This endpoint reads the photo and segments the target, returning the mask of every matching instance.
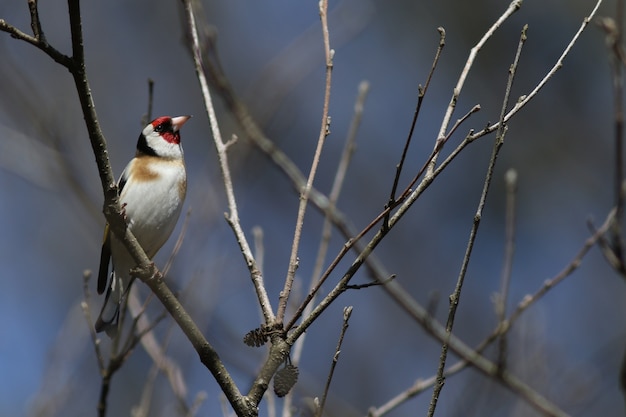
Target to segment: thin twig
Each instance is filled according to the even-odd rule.
[[[614,220],[615,214],[615,208],[608,213],[601,227],[596,229],[590,225],[593,234],[585,240],[584,244],[569,263],[564,268],[551,278],[546,280],[539,289],[532,294],[526,295],[518,304],[507,320],[501,322],[490,336],[488,337],[478,346],[477,351],[481,351],[498,337],[502,334],[508,332],[514,323],[529,307],[535,304],[552,289],[572,274],[582,263],[582,261],[592,247],[606,234]]]
[[[366,245],[357,244],[353,238],[355,235],[342,216],[337,216],[333,219],[348,241],[347,245],[351,247],[358,247],[360,253],[337,284],[317,306],[289,336],[287,340],[292,342],[297,339],[320,314],[327,308],[330,303],[344,291],[344,287],[354,274],[367,259],[370,254],[387,233],[379,230]],[[410,191],[410,194],[389,220],[389,228],[393,227],[404,216],[419,197],[430,186],[434,180],[460,153],[465,147],[477,139],[496,130],[498,126],[491,125],[477,133],[471,131],[462,142],[434,171],[431,175],[426,175],[416,188]],[[553,68],[533,91],[530,95],[534,96],[547,82],[562,64],[562,62],[587,26],[589,21],[595,14],[602,0],[598,0],[589,17],[585,18],[582,24]],[[527,103],[530,97],[526,96],[523,100],[519,101],[512,110],[507,113],[504,120],[505,122]],[[285,328],[290,330],[299,317],[295,316]],[[363,233],[359,233],[356,237],[361,237]],[[335,267],[336,263],[330,266]],[[384,216],[385,212],[380,217]]]
[[[31,28],[33,31],[33,37],[15,27],[7,23],[4,19],[0,19],[0,31],[8,33],[14,38],[24,41],[36,47],[41,50],[49,56],[55,61],[71,71],[74,64],[73,59],[63,54],[49,44],[46,40],[41,25],[38,14],[37,2],[31,0],[28,4],[31,17]]]
[[[521,8],[522,0],[513,0],[509,5],[506,10],[497,20],[485,33],[475,46],[471,50],[468,58],[455,87],[453,93],[442,122],[435,146],[436,149],[438,143],[446,134],[453,113],[456,107],[456,103],[464,85],[466,79],[473,65],[477,55],[485,44],[493,35],[498,28],[514,13]],[[426,176],[432,175],[436,164],[437,154],[431,160]]]
[[[142,126],[144,126],[148,124],[152,119],[152,114],[154,94],[154,80],[150,78],[148,78],[148,101],[147,112],[143,118],[142,119]]]
[[[184,241],[189,224],[189,222],[191,215],[191,209],[188,209],[187,211],[181,227],[180,232],[168,259],[162,270],[163,275],[165,276],[168,274],[171,267],[181,248]]]
[[[252,230],[253,239],[254,245],[254,255],[257,262],[257,266],[260,271],[263,275],[265,254],[264,237],[264,233],[263,228],[259,226],[255,226]]]
[[[364,104],[369,88],[369,84],[366,80],[359,84],[358,93],[354,107],[354,114],[346,139],[344,147],[329,196],[329,203],[332,207],[336,206],[338,200],[343,187],[347,172],[349,166],[356,147],[356,140],[357,132],[361,122],[364,108]],[[330,216],[325,216],[325,220],[322,229],[322,236],[312,276],[311,288],[319,280],[328,249],[332,232],[332,221]]]
[[[185,0],[184,3],[191,47],[196,72],[200,85],[212,129],[214,142],[217,151],[228,201],[229,213],[225,216],[237,238],[243,256],[249,269],[266,323],[270,326],[274,321],[274,315],[265,288],[262,275],[256,264],[252,252],[243,232],[240,224],[226,152],[231,141],[224,143],[221,136],[211,98],[207,79],[203,66],[195,15],[191,0]],[[273,335],[268,358],[261,367],[246,396],[241,395],[231,376],[226,370],[217,353],[206,340],[208,358],[207,356],[209,368],[229,402],[238,415],[253,416],[258,415],[258,405],[267,389],[268,382],[287,356],[291,345],[287,343],[277,335]]]
[[[450,297],[450,307],[446,325],[446,334],[451,335],[464,281],[482,216],[482,213],[487,201],[488,192],[490,188],[497,159],[500,150],[504,142],[504,138],[507,129],[503,121],[508,105],[511,90],[522,49],[527,37],[526,32],[528,27],[527,25],[523,28],[514,60],[509,70],[509,75],[505,91],[500,117],[501,127],[497,132],[492,153],[485,178],[481,195],[477,210],[475,214],[466,250],[454,292]],[[439,397],[444,384],[444,375],[443,377],[448,350],[448,344],[443,342],[440,360],[437,373],[437,382],[435,385],[429,408],[428,416],[433,417]]]
[[[504,123],[508,122],[512,117],[529,103],[543,88],[547,83],[562,67],[565,59],[591,21],[592,21],[598,10],[603,0],[597,0],[597,1],[589,16],[585,17],[579,28],[570,41],[557,61],[530,93],[521,96],[515,105],[506,115],[504,119]],[[470,135],[470,142],[489,133],[496,131],[499,127],[500,123],[498,122]]]
[[[104,357],[100,348],[100,341],[94,329],[94,324],[89,307],[90,301],[89,281],[92,275],[91,271],[87,270],[83,272],[83,295],[84,299],[81,305],[81,307],[85,316],[88,326],[92,343],[94,348],[98,364],[98,368],[101,372],[105,368],[104,361]]]
[[[396,274],[392,274],[392,275],[385,279],[381,281],[376,280],[376,281],[369,282],[364,284],[353,284],[347,285],[344,287],[348,290],[359,290],[368,288],[376,286],[383,286],[385,285],[396,278]]]
[[[506,370],[501,371],[496,364],[487,359],[476,350],[468,346],[461,340],[453,334],[448,334],[444,326],[436,320],[403,289],[394,281],[386,286],[391,288],[390,293],[402,308],[414,319],[421,324],[423,328],[437,340],[447,342],[451,351],[482,373],[498,382],[526,401],[530,405],[537,410],[548,416],[568,416],[562,410]],[[437,375],[431,383],[435,384],[439,377]]]
[[[426,169],[432,157],[437,153],[435,149],[425,162],[409,186],[405,190],[392,206],[387,205],[383,211],[369,223],[366,227],[356,234],[346,231],[349,229],[346,223],[337,218],[333,218],[333,222],[337,226],[344,232],[344,236],[348,239],[316,284],[305,298],[291,319],[285,327],[286,330],[291,329],[300,318],[311,301],[342,259],[360,240],[364,235],[370,231],[382,220],[398,205],[402,203],[410,196],[414,197],[413,201],[427,188],[440,172],[438,169],[433,176],[424,179],[418,194],[413,193],[413,191],[410,187],[419,179]],[[373,244],[372,249],[379,243],[404,213],[410,205],[394,215],[394,220],[392,224],[387,220],[386,223],[378,234],[371,240],[369,245]],[[441,148],[456,128],[472,114],[480,109],[480,106],[474,106],[467,114],[457,121],[454,127],[444,139],[438,143]],[[353,265],[355,273],[359,267]],[[450,162],[452,158],[448,158],[446,162]],[[334,294],[337,295],[346,288]]]
[[[211,79],[216,88],[216,92],[222,97],[227,106],[241,126],[246,135],[261,152],[270,158],[279,169],[289,178],[294,189],[300,192],[305,186],[305,177],[293,161],[265,135],[250,113],[244,102],[238,98],[220,64],[215,41],[213,37],[207,37],[204,43],[203,50],[208,58],[205,63]],[[326,196],[312,187],[309,194],[309,200],[324,216],[328,216],[336,226],[348,240],[347,249],[354,248],[354,243],[375,225],[375,222],[369,226],[361,233],[356,233],[351,227],[347,216],[336,207],[330,204]],[[434,178],[429,178],[420,188],[419,193],[411,194],[411,201],[407,209],[428,186]],[[289,330],[300,317],[296,316],[290,320],[289,324],[285,326],[285,330]],[[447,159],[446,163],[450,163],[456,155]],[[383,218],[388,212],[384,211],[379,218]],[[464,142],[463,147],[469,144]],[[440,147],[442,141],[438,141]],[[409,188],[409,194],[413,191]],[[337,265],[331,265],[330,269]],[[474,110],[479,110],[475,106]],[[397,218],[402,217],[402,213]]]
[[[34,37],[45,44],[46,40],[41,24],[39,17],[38,9],[37,0],[28,0],[28,4],[31,17],[31,28],[33,32]]]
[[[624,63],[626,58],[623,48],[623,28],[624,8],[623,1],[618,1],[616,7],[616,18],[602,18],[599,25],[606,31],[606,43],[609,50],[613,84],[614,138],[614,199],[616,210],[615,222],[611,231],[611,251],[618,260],[616,271],[626,278],[626,268],[624,261],[623,219],[624,209],[624,191],[623,187],[624,177],[623,145],[624,125],[624,106],[623,102],[624,82]]]
[[[414,186],[424,173],[426,171],[432,160],[440,151],[450,138],[463,123],[468,120],[471,115],[481,110],[481,106],[477,104],[466,113],[459,119],[455,123],[446,136],[437,141],[437,144],[429,157],[424,163],[422,167],[411,181],[406,187],[400,197],[395,200],[395,206],[404,202],[411,193]]]
[[[597,0],[589,15],[583,19],[581,25],[561,54],[553,66],[533,89],[528,95],[522,95],[513,108],[504,116],[504,123],[508,122],[513,116],[523,108],[535,97],[562,66],[564,61],[584,31],[595,16],[603,0]],[[431,175],[436,176],[470,143],[480,138],[497,130],[500,126],[500,122],[488,126],[477,132],[471,131],[465,139],[446,159]],[[432,181],[427,172],[426,177],[419,188],[412,193],[406,204],[411,204]]]
[[[132,417],[144,417],[150,415],[150,404],[156,379],[160,372],[164,373],[169,382],[175,397],[177,399],[182,412],[188,413],[189,409],[186,402],[187,392],[187,388],[182,375],[182,371],[177,363],[167,356],[167,349],[173,333],[173,325],[169,326],[161,344],[157,340],[156,336],[153,331],[155,323],[151,323],[143,314],[138,321],[137,326],[136,339],[141,341],[142,346],[153,362],[153,364],[146,378],[139,405],[134,407],[132,411]],[[130,296],[129,299],[129,306],[140,309],[138,298]]]
[[[270,325],[275,321],[270,301],[265,288],[262,275],[257,266],[249,244],[240,224],[238,210],[227,155],[228,143],[224,143],[219,127],[210,92],[208,81],[204,70],[195,16],[191,0],[184,1],[191,42],[191,47],[196,73],[200,86],[205,106],[210,123],[213,136],[213,142],[216,149],[227,199],[229,211],[225,216],[234,233],[251,276],[264,317],[266,325]]]
[[[198,413],[201,406],[206,400],[208,397],[207,393],[204,391],[199,391],[196,395],[194,400],[191,406],[188,411],[185,415],[185,417],[195,417]]]
[[[265,253],[264,236],[264,230],[259,226],[254,226],[252,229],[254,252],[255,257],[259,271],[263,274],[264,268]],[[263,396],[263,398],[266,402],[267,412],[268,417],[276,417],[276,397],[272,391],[266,391]],[[259,313],[262,317],[262,312]],[[286,396],[290,398],[290,395]]]
[[[299,262],[298,255],[302,229],[310,192],[319,164],[322,149],[329,132],[330,123],[329,110],[333,62],[334,50],[330,50],[330,43],[327,17],[328,7],[328,0],[320,0],[319,5],[319,11],[322,28],[323,39],[326,62],[326,77],[323,104],[321,126],[316,148],[310,170],[305,187],[300,194],[300,200],[288,268],[286,279],[283,289],[280,293],[278,306],[276,316],[276,325],[282,325],[284,318],[288,300]]]
[[[245,133],[245,137],[249,139],[253,145],[272,161],[277,168],[289,179],[294,189],[300,194],[306,185],[306,178],[295,163],[268,137],[264,133],[248,109],[245,103],[237,96],[220,63],[214,37],[206,36],[203,40],[202,50],[206,59],[203,63],[217,94],[219,94]],[[346,216],[334,206],[330,205],[327,196],[313,187],[309,191],[309,200],[323,215],[331,218],[334,224],[348,223]],[[196,14],[196,19],[203,19],[202,15]],[[203,21],[203,25],[209,24]]]
[[[180,366],[172,358],[167,355],[167,350],[173,333],[174,325],[169,325],[162,343],[159,343],[153,330],[155,323],[151,323],[145,317],[138,323],[137,330],[142,346],[153,362],[153,370],[162,372],[167,379],[174,395],[183,411],[187,412],[190,408],[187,403],[188,390]],[[138,303],[138,298],[131,299],[128,301]],[[146,386],[144,390],[146,394],[150,387]],[[135,304],[135,308],[140,307]],[[153,375],[156,377],[157,373]]]
[[[506,318],[506,307],[509,291],[515,247],[515,229],[517,178],[517,172],[513,169],[509,169],[505,175],[506,199],[505,244],[505,250],[502,274],[501,277],[501,288],[499,293],[495,297],[495,304],[496,316],[499,323],[503,323]],[[499,339],[498,359],[497,363],[500,368],[504,369],[506,365],[507,349],[507,334],[503,333]]]
[[[139,399],[139,403],[131,408],[131,417],[148,417],[150,414],[150,406],[155,389],[154,389],[157,376],[159,375],[159,369],[156,364],[153,364],[147,375],[144,379],[144,383],[142,391]]]
[[[300,318],[308,304],[315,296],[323,284],[346,254],[354,247],[358,247],[359,254],[334,288],[306,318],[291,335],[288,340],[296,340],[308,327],[339,295],[345,291],[348,282],[390,230],[405,214],[416,200],[428,187],[440,173],[446,165],[452,161],[468,143],[467,139],[442,163],[432,176],[425,177],[416,190],[407,188],[401,198],[397,200],[396,204],[402,203],[400,207],[383,227],[371,238],[370,242],[364,245],[359,245],[360,239],[385,217],[394,207],[388,206],[362,230],[355,234],[345,221],[341,220],[343,216],[333,217],[333,222],[342,232],[347,240],[314,287],[309,293],[286,326],[285,330],[290,330]],[[415,182],[426,169],[431,158],[436,154],[435,149],[416,176]],[[475,107],[459,120],[455,126],[459,125],[472,114],[480,109],[480,105]],[[438,146],[443,146],[449,135],[438,142]]]
[[[336,366],[338,362],[344,337],[349,326],[349,320],[351,316],[353,308],[352,306],[347,306],[349,307],[344,307],[343,314],[343,323],[339,338],[332,361],[330,370],[325,385],[323,394],[318,407],[315,414],[315,417],[322,417],[330,386],[334,373]]]
[[[154,363],[154,369],[164,373],[178,402],[185,412],[189,411],[186,401],[187,395],[187,389],[180,367],[170,358],[166,354],[167,348],[172,332],[173,326],[169,325],[162,347],[158,342],[153,330],[159,322],[166,317],[165,312],[151,321],[144,312],[152,295],[152,292],[145,301],[143,306],[140,306],[136,291],[131,290],[128,299],[128,308],[134,317],[133,332],[134,336],[124,350],[130,352],[137,343],[141,344]],[[163,269],[163,275],[167,275],[184,242],[191,215],[191,208],[184,217],[183,224],[173,249]],[[143,391],[148,395],[149,386]]]
[[[229,223],[234,231],[250,272],[265,319],[268,324],[273,321],[273,315],[270,303],[262,281],[262,277],[257,268],[251,250],[240,225],[227,156],[227,146],[223,141],[211,97],[208,84],[202,65],[202,59],[200,51],[199,40],[193,8],[191,0],[184,0],[188,28],[192,42],[191,49],[192,49],[196,73],[201,89],[213,136],[213,141],[217,151],[229,208],[229,212],[226,216]],[[238,414],[251,415],[256,415],[256,403],[241,395],[236,385],[216,353],[211,346],[210,352],[211,356],[211,371],[230,403]]]
[[[356,147],[356,138],[358,129],[360,125],[364,108],[364,104],[369,88],[369,83],[363,80],[359,85],[358,92],[354,107],[354,113],[337,170],[329,196],[329,205],[334,208],[337,204],[352,157]],[[332,233],[333,223],[332,219],[330,215],[331,211],[327,211],[322,229],[322,233],[319,248],[310,282],[309,293],[314,295],[318,293],[313,291],[320,280],[323,267],[329,247]],[[294,345],[292,350],[291,357],[293,363],[298,364],[300,360],[307,334],[303,334]],[[283,405],[283,416],[290,409],[293,397],[293,389],[285,398]],[[313,297],[302,312],[305,316],[309,314],[313,307],[314,299]]]
[[[500,332],[504,332],[508,330],[513,322],[529,307],[543,297],[547,292],[574,272],[580,265],[582,259],[590,249],[609,229],[615,217],[615,208],[607,216],[602,226],[593,232],[595,233],[587,239],[584,245],[572,261],[559,273],[554,277],[545,281],[541,288],[532,295],[528,295],[518,304],[516,308],[500,330]]]
[[[439,42],[431,68],[426,81],[423,87],[419,84],[418,89],[418,97],[416,105],[408,136],[405,142],[400,161],[396,167],[396,171],[391,189],[388,206],[390,206],[394,204],[396,200],[396,193],[400,177],[416,125],[420,110],[431,80],[438,63],[441,53],[445,44],[445,31],[443,27],[439,27],[438,30],[440,37]],[[385,224],[388,220],[388,214],[385,220]]]
[[[552,289],[572,274],[581,265],[584,258],[590,250],[609,229],[614,219],[615,210],[612,210],[607,216],[602,224],[597,230],[593,229],[593,234],[585,240],[584,244],[569,263],[561,271],[551,278],[545,281],[543,285],[532,295],[525,296],[508,319],[499,323],[492,333],[474,349],[475,354],[480,354],[499,337],[510,330],[512,326],[526,309],[533,305]],[[439,335],[446,334],[443,326],[434,319],[427,309],[419,305],[396,280],[388,283],[383,287],[404,311],[422,326],[426,331],[439,340]],[[410,387],[381,406],[369,410],[368,417],[381,417],[389,412],[404,402],[431,387],[437,382],[437,374],[428,378],[419,380]],[[381,265],[370,258],[368,266],[377,280],[382,281],[388,273]],[[444,377],[452,375],[472,364],[468,361],[463,359],[445,369]],[[451,344],[451,350],[455,351],[455,347]]]

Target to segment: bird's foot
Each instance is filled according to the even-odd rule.
[[[127,203],[122,203],[121,206],[121,213],[122,217],[126,223],[127,221],[128,223],[128,217],[126,211],[126,209]]]

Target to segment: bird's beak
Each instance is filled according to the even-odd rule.
[[[179,131],[186,121],[190,119],[191,118],[190,114],[185,116],[180,116],[172,118],[172,124],[174,133],[175,132]]]

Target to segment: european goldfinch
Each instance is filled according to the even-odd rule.
[[[135,156],[125,168],[118,182],[120,197],[120,203],[125,211],[128,226],[149,258],[152,259],[169,237],[177,223],[186,193],[186,173],[179,130],[191,116],[168,117],[164,116],[153,120],[144,128],[139,137]],[[100,332],[105,331],[112,339],[118,332],[120,307],[134,279],[130,272],[136,263],[120,241],[111,232],[106,224],[100,262],[98,280],[98,293],[102,295],[109,280],[109,264],[112,257],[112,269],[103,307],[95,323],[95,331]]]

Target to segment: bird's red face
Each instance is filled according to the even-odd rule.
[[[172,118],[168,116],[163,116],[156,119],[151,122],[154,132],[158,133],[164,140],[170,143],[176,144],[180,144],[180,135],[179,131],[182,126],[189,118],[189,116],[181,116]]]
[[[179,131],[184,124],[189,120],[190,116],[182,116],[174,117],[164,116],[156,119],[149,123],[143,130],[139,137],[137,144],[137,155],[153,156],[174,159],[182,158],[182,154],[181,139]]]

